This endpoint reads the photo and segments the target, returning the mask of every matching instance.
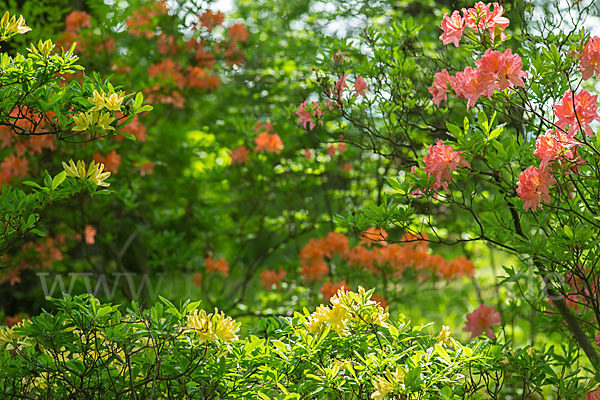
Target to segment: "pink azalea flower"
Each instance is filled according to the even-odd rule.
[[[85,226],[84,237],[85,243],[89,245],[94,244],[95,242],[96,229],[92,226],[91,225],[87,225]]]
[[[363,78],[359,75],[356,80],[354,84],[355,92],[359,95],[365,97],[365,90],[368,90],[367,85]]]
[[[458,97],[460,97],[468,100],[467,109],[474,105],[483,94],[484,83],[482,85],[481,79],[482,75],[478,73],[478,71],[469,66],[462,72],[457,72],[456,77],[450,81],[451,85]],[[490,92],[486,90],[486,94]]]
[[[579,399],[582,400],[600,400],[600,390],[592,392],[590,392],[586,395],[585,399]]]
[[[600,333],[598,333],[595,337],[594,345],[595,343],[595,345],[600,347]]]
[[[580,69],[584,80],[591,78],[595,73],[597,77],[600,77],[600,37],[594,36],[587,42],[583,50],[580,55]]]
[[[524,210],[531,209],[535,211],[538,205],[542,208],[541,201],[550,202],[549,190],[548,186],[557,183],[546,169],[542,170],[536,167],[530,166],[519,175],[519,179],[517,193],[522,201],[524,199]]]
[[[451,77],[447,70],[444,69],[440,72],[436,73],[432,86],[427,90],[432,94],[433,98],[432,100],[434,104],[439,105],[442,100],[447,101],[447,95],[450,91],[448,84],[452,83],[451,82]]]
[[[517,86],[526,87],[522,78],[529,76],[526,72],[522,71],[522,61],[519,55],[513,54],[509,48],[503,53],[493,50],[488,49],[480,60],[476,61],[477,71],[480,77],[480,89],[483,95],[490,97],[493,93],[494,89],[503,90]]]
[[[466,325],[462,330],[466,332],[471,332],[470,341],[485,332],[487,336],[494,340],[497,337],[491,327],[494,325],[499,325],[501,322],[500,312],[495,312],[494,306],[487,306],[483,304],[478,308],[466,316],[467,320]]]
[[[592,137],[593,131],[589,124],[596,120],[600,121],[600,117],[597,110],[597,95],[592,96],[587,90],[580,91],[579,93],[574,95],[570,90],[567,90],[564,95],[560,103],[555,105],[554,109],[557,119],[556,126],[564,130],[568,124],[570,129],[566,133],[572,138],[581,127],[586,135]]]
[[[451,180],[451,170],[455,171],[459,167],[470,167],[470,164],[462,158],[462,156],[448,145],[444,145],[440,139],[435,145],[431,145],[428,150],[428,155],[423,158],[425,165],[425,172],[427,172],[429,176],[433,175],[435,182],[433,186],[434,191],[442,187],[447,190],[448,184]]]
[[[464,30],[464,18],[461,17],[459,11],[454,11],[450,17],[447,12],[442,19],[441,28],[444,32],[439,38],[443,43],[445,45],[453,42],[456,47],[458,47]]]
[[[303,126],[304,129],[313,130],[316,125],[315,121],[320,117],[324,115],[318,103],[313,101],[312,105],[312,109],[308,110],[311,106],[308,105],[308,100],[306,100],[302,103],[301,103],[296,113],[299,117],[297,121],[299,123]]]
[[[482,2],[477,2],[473,8],[466,9],[462,9],[463,14],[466,26],[476,31],[483,30],[488,30],[493,42],[495,38],[495,33],[498,26],[499,26],[501,31],[500,36],[500,40],[505,40],[506,38],[504,31],[509,24],[509,20],[503,16],[504,11],[502,6],[497,3],[493,3],[493,11],[491,10],[492,4],[485,4]]]
[[[347,87],[346,80],[346,75],[342,75],[339,79],[335,84],[334,94],[338,99],[341,98],[342,94]]]
[[[541,159],[540,169],[545,169],[548,164],[563,155],[567,159],[574,159],[574,152],[570,149],[580,144],[566,135],[561,133],[555,134],[553,130],[549,130],[543,135],[538,136],[536,143],[536,148],[534,155]]]

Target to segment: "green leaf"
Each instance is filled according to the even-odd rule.
[[[143,104],[143,96],[142,92],[138,92],[135,97],[134,106],[134,112],[138,112],[137,111]]]
[[[492,131],[489,135],[486,141],[489,142],[495,139],[496,138],[503,132],[504,128],[505,127],[500,126]]]
[[[54,190],[65,180],[66,176],[66,171],[62,171],[54,177],[52,181],[51,188],[53,190]]]

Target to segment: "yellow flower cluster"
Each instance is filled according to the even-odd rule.
[[[404,382],[405,371],[398,366],[394,372],[387,371],[383,376],[376,376],[372,383],[375,389],[371,396],[372,399],[377,400],[382,400],[388,394],[392,392]]]
[[[32,29],[26,25],[23,16],[19,16],[18,20],[15,16],[10,16],[8,10],[0,20],[0,40],[5,40],[17,34],[24,34]]]
[[[107,171],[103,172],[104,164],[96,164],[93,160],[86,171],[85,162],[81,160],[77,161],[77,164],[71,159],[68,164],[64,162],[62,164],[64,169],[69,177],[75,177],[83,180],[87,180],[97,185],[97,186],[108,187],[110,184],[104,181],[112,174]]]
[[[49,39],[45,41],[39,40],[38,43],[37,47],[33,45],[33,42],[30,46],[29,51],[37,56],[45,58],[49,57],[52,50],[53,50],[54,46],[53,41]]]
[[[443,327],[442,325],[442,329],[440,332],[435,338],[442,346],[452,346],[453,344],[452,332],[451,332],[449,327],[444,325]]]
[[[236,323],[231,317],[225,317],[224,313],[215,308],[214,314],[208,314],[203,310],[194,310],[188,317],[188,321],[187,326],[189,330],[196,333],[200,343],[201,344],[205,342],[215,342],[220,339],[223,342],[227,342],[238,339],[236,333],[240,326],[240,323]]]
[[[331,305],[320,305],[315,312],[311,314],[308,321],[304,324],[307,330],[313,334],[317,334],[321,332],[324,327],[328,325],[333,330],[341,336],[346,335],[350,324],[357,326],[369,326],[376,325],[386,327],[389,313],[379,306],[377,302],[371,300],[372,291],[366,291],[360,286],[358,292],[346,291],[342,287],[330,300]]]
[[[5,345],[7,350],[11,350],[19,348],[25,346],[30,345],[25,341],[25,337],[22,337],[15,329],[24,327],[27,323],[27,321],[21,321],[12,327],[0,328],[0,349]]]
[[[99,111],[105,108],[111,111],[119,111],[124,98],[123,92],[107,94],[100,88],[100,91],[94,90],[93,97],[90,97],[87,99],[95,105],[89,111]]]
[[[111,112],[120,111],[124,96],[124,92],[114,93],[105,93],[102,89],[98,90],[94,90],[92,97],[88,97],[88,99],[93,105],[87,112],[83,112],[73,116],[74,127],[71,129],[74,131],[84,131],[93,127],[97,127],[106,130],[116,130],[111,124],[115,119]],[[102,112],[106,107],[107,112]]]

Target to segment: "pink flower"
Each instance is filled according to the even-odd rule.
[[[306,109],[311,107],[308,106],[308,100],[306,100],[302,103],[301,103],[296,113],[299,117],[297,121],[299,123],[303,126],[306,130],[308,125],[308,130],[313,130],[316,125],[315,121],[316,121],[324,114],[321,109],[317,102],[313,102],[310,110]],[[321,120],[321,125],[323,124]]]
[[[595,337],[594,345],[595,343],[595,345],[600,347],[600,333],[598,333]]]
[[[467,66],[463,72],[457,72],[455,78],[450,80],[450,83],[458,98],[468,99],[467,108],[468,109],[473,106],[482,94],[481,91],[480,76],[474,68]]]
[[[582,400],[600,400],[600,390],[592,392],[590,392],[586,395],[585,399],[579,399]]]
[[[580,55],[580,69],[584,80],[591,78],[595,74],[600,78],[600,37],[594,36],[587,42],[583,50]]]
[[[442,187],[447,190],[448,184],[451,180],[450,170],[456,171],[458,167],[470,167],[470,164],[462,158],[462,156],[448,145],[444,145],[440,139],[435,145],[431,145],[428,150],[428,155],[423,158],[425,165],[425,172],[427,172],[429,176],[433,175],[435,182],[433,186],[434,191]]]
[[[553,130],[548,130],[545,135],[538,136],[536,143],[536,148],[534,155],[541,159],[540,169],[545,169],[548,164],[553,161],[562,156],[568,159],[574,159],[574,154],[571,150],[572,147],[579,145],[580,144],[566,135],[561,133],[555,135]]]
[[[536,167],[530,166],[519,175],[519,179],[517,193],[522,201],[524,199],[524,205],[523,207],[525,210],[533,208],[534,212],[539,204],[541,208],[544,208],[540,205],[541,201],[550,202],[550,198],[548,186],[557,183],[546,169],[542,170]]]
[[[432,102],[439,106],[439,104],[442,100],[447,101],[447,95],[450,91],[448,84],[452,83],[451,82],[451,77],[446,68],[440,72],[436,73],[432,86],[428,89],[433,97]]]
[[[526,72],[522,71],[522,61],[519,55],[513,54],[509,48],[503,53],[493,50],[488,49],[480,60],[475,62],[478,67],[476,71],[479,76],[479,89],[484,96],[492,97],[494,90],[504,90],[515,86],[526,87],[522,78],[529,76]]]
[[[525,87],[525,84],[522,78],[528,77],[528,73],[523,71],[522,70],[523,66],[521,57],[516,54],[512,54],[511,50],[507,49],[500,58],[500,62],[498,72],[498,85],[497,89],[502,90],[516,86]]]
[[[446,12],[443,18],[441,25],[441,29],[445,32],[438,38],[446,45],[453,42],[456,47],[458,47],[464,30],[464,18],[461,17],[459,11],[454,11],[450,17]]]
[[[341,98],[342,94],[347,87],[346,80],[346,75],[342,75],[339,79],[335,84],[334,93],[335,96],[339,99]]]
[[[477,2],[473,8],[466,9],[462,9],[463,14],[466,26],[476,31],[488,29],[493,43],[495,39],[495,34],[497,27],[500,27],[500,40],[505,40],[506,36],[503,31],[510,23],[508,19],[503,16],[504,11],[502,6],[497,3],[493,3],[493,11],[490,10],[492,6],[491,4],[485,4],[482,2]]]
[[[564,130],[568,124],[569,128],[567,134],[572,138],[581,127],[581,128],[587,136],[593,136],[593,131],[589,124],[596,120],[600,121],[600,117],[597,110],[597,95],[592,96],[586,89],[574,95],[572,91],[567,90],[564,95],[560,103],[555,105],[554,109],[557,119],[556,126]]]
[[[356,80],[354,84],[355,92],[359,95],[365,97],[365,90],[368,90],[367,85],[363,78],[359,75]]]
[[[90,225],[86,225],[85,227],[84,234],[85,243],[89,245],[94,244],[95,242],[95,236],[97,232],[95,228],[94,227]]]
[[[487,306],[483,304],[478,308],[466,316],[467,320],[466,325],[462,330],[466,332],[471,332],[470,340],[471,340],[479,336],[484,332],[492,339],[497,338],[491,327],[491,326],[501,324],[500,312],[495,312],[494,306]]]

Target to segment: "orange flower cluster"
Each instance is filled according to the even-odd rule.
[[[270,132],[273,128],[273,125],[269,122],[267,122],[264,127],[265,130],[255,138],[255,142],[256,146],[254,150],[256,152],[273,152],[279,154],[284,147],[283,143],[280,137],[277,133],[270,134]],[[255,131],[262,129],[262,125],[259,121],[255,127]]]
[[[227,277],[229,274],[229,266],[227,262],[224,258],[220,258],[216,261],[211,257],[213,256],[209,256],[205,258],[205,263],[206,269],[208,273],[214,273],[219,272]]]
[[[128,133],[134,136],[139,141],[144,143],[147,139],[147,129],[139,120],[139,116],[135,115],[132,121],[127,125],[120,129],[121,132]],[[125,138],[120,135],[116,135],[114,139],[120,142]]]
[[[374,274],[386,273],[400,278],[406,268],[413,268],[417,271],[436,275],[440,278],[450,280],[465,276],[470,278],[474,272],[474,265],[464,257],[459,257],[449,262],[440,255],[436,254],[431,254],[423,236],[406,235],[403,239],[404,244],[389,244],[385,241],[388,237],[386,231],[380,228],[371,228],[361,234],[361,242],[350,250],[349,245],[349,239],[341,233],[331,232],[323,239],[312,239],[304,246],[299,255],[301,262],[301,274],[305,280],[317,280],[322,278],[330,272],[326,260],[336,255],[350,264],[369,271]]]
[[[215,13],[211,10],[207,10],[200,15],[199,16],[199,24],[205,28],[209,31],[213,30],[215,26],[220,26],[223,22],[225,17],[223,13],[219,11]]]
[[[261,274],[260,278],[264,288],[269,291],[274,285],[278,290],[280,287],[280,281],[286,276],[286,272],[280,268],[278,272],[274,270],[264,270]]]
[[[148,39],[152,38],[154,35],[154,25],[152,21],[153,18],[167,13],[167,8],[165,0],[159,0],[161,1],[150,2],[146,6],[134,11],[133,15],[126,20],[127,29],[130,34],[139,37],[144,37]]]
[[[99,152],[93,155],[93,160],[98,164],[104,164],[106,170],[107,170],[114,174],[118,173],[118,168],[121,164],[122,160],[121,156],[115,151],[117,150],[113,150],[104,156]]]
[[[344,260],[348,258],[349,252],[349,245],[348,238],[343,234],[335,232],[330,232],[325,238],[319,239],[310,239],[301,251],[299,256],[301,261],[301,271],[300,273],[303,277],[307,281],[320,279],[329,273],[329,268],[324,258],[331,259],[336,255]]]
[[[320,291],[323,296],[322,301],[324,303],[328,303],[333,295],[335,295],[342,287],[344,291],[347,292],[350,290],[349,285],[343,280],[336,283],[332,283],[328,278],[325,282],[321,288]]]
[[[0,276],[0,284],[8,282],[12,286],[21,282],[21,273],[26,270],[42,268],[49,269],[54,261],[63,261],[63,255],[60,249],[65,243],[65,237],[61,235],[54,238],[49,237],[41,239],[36,242],[31,241],[26,243],[21,247],[21,251],[17,258],[2,262],[11,264],[11,268],[2,270],[3,273]]]

